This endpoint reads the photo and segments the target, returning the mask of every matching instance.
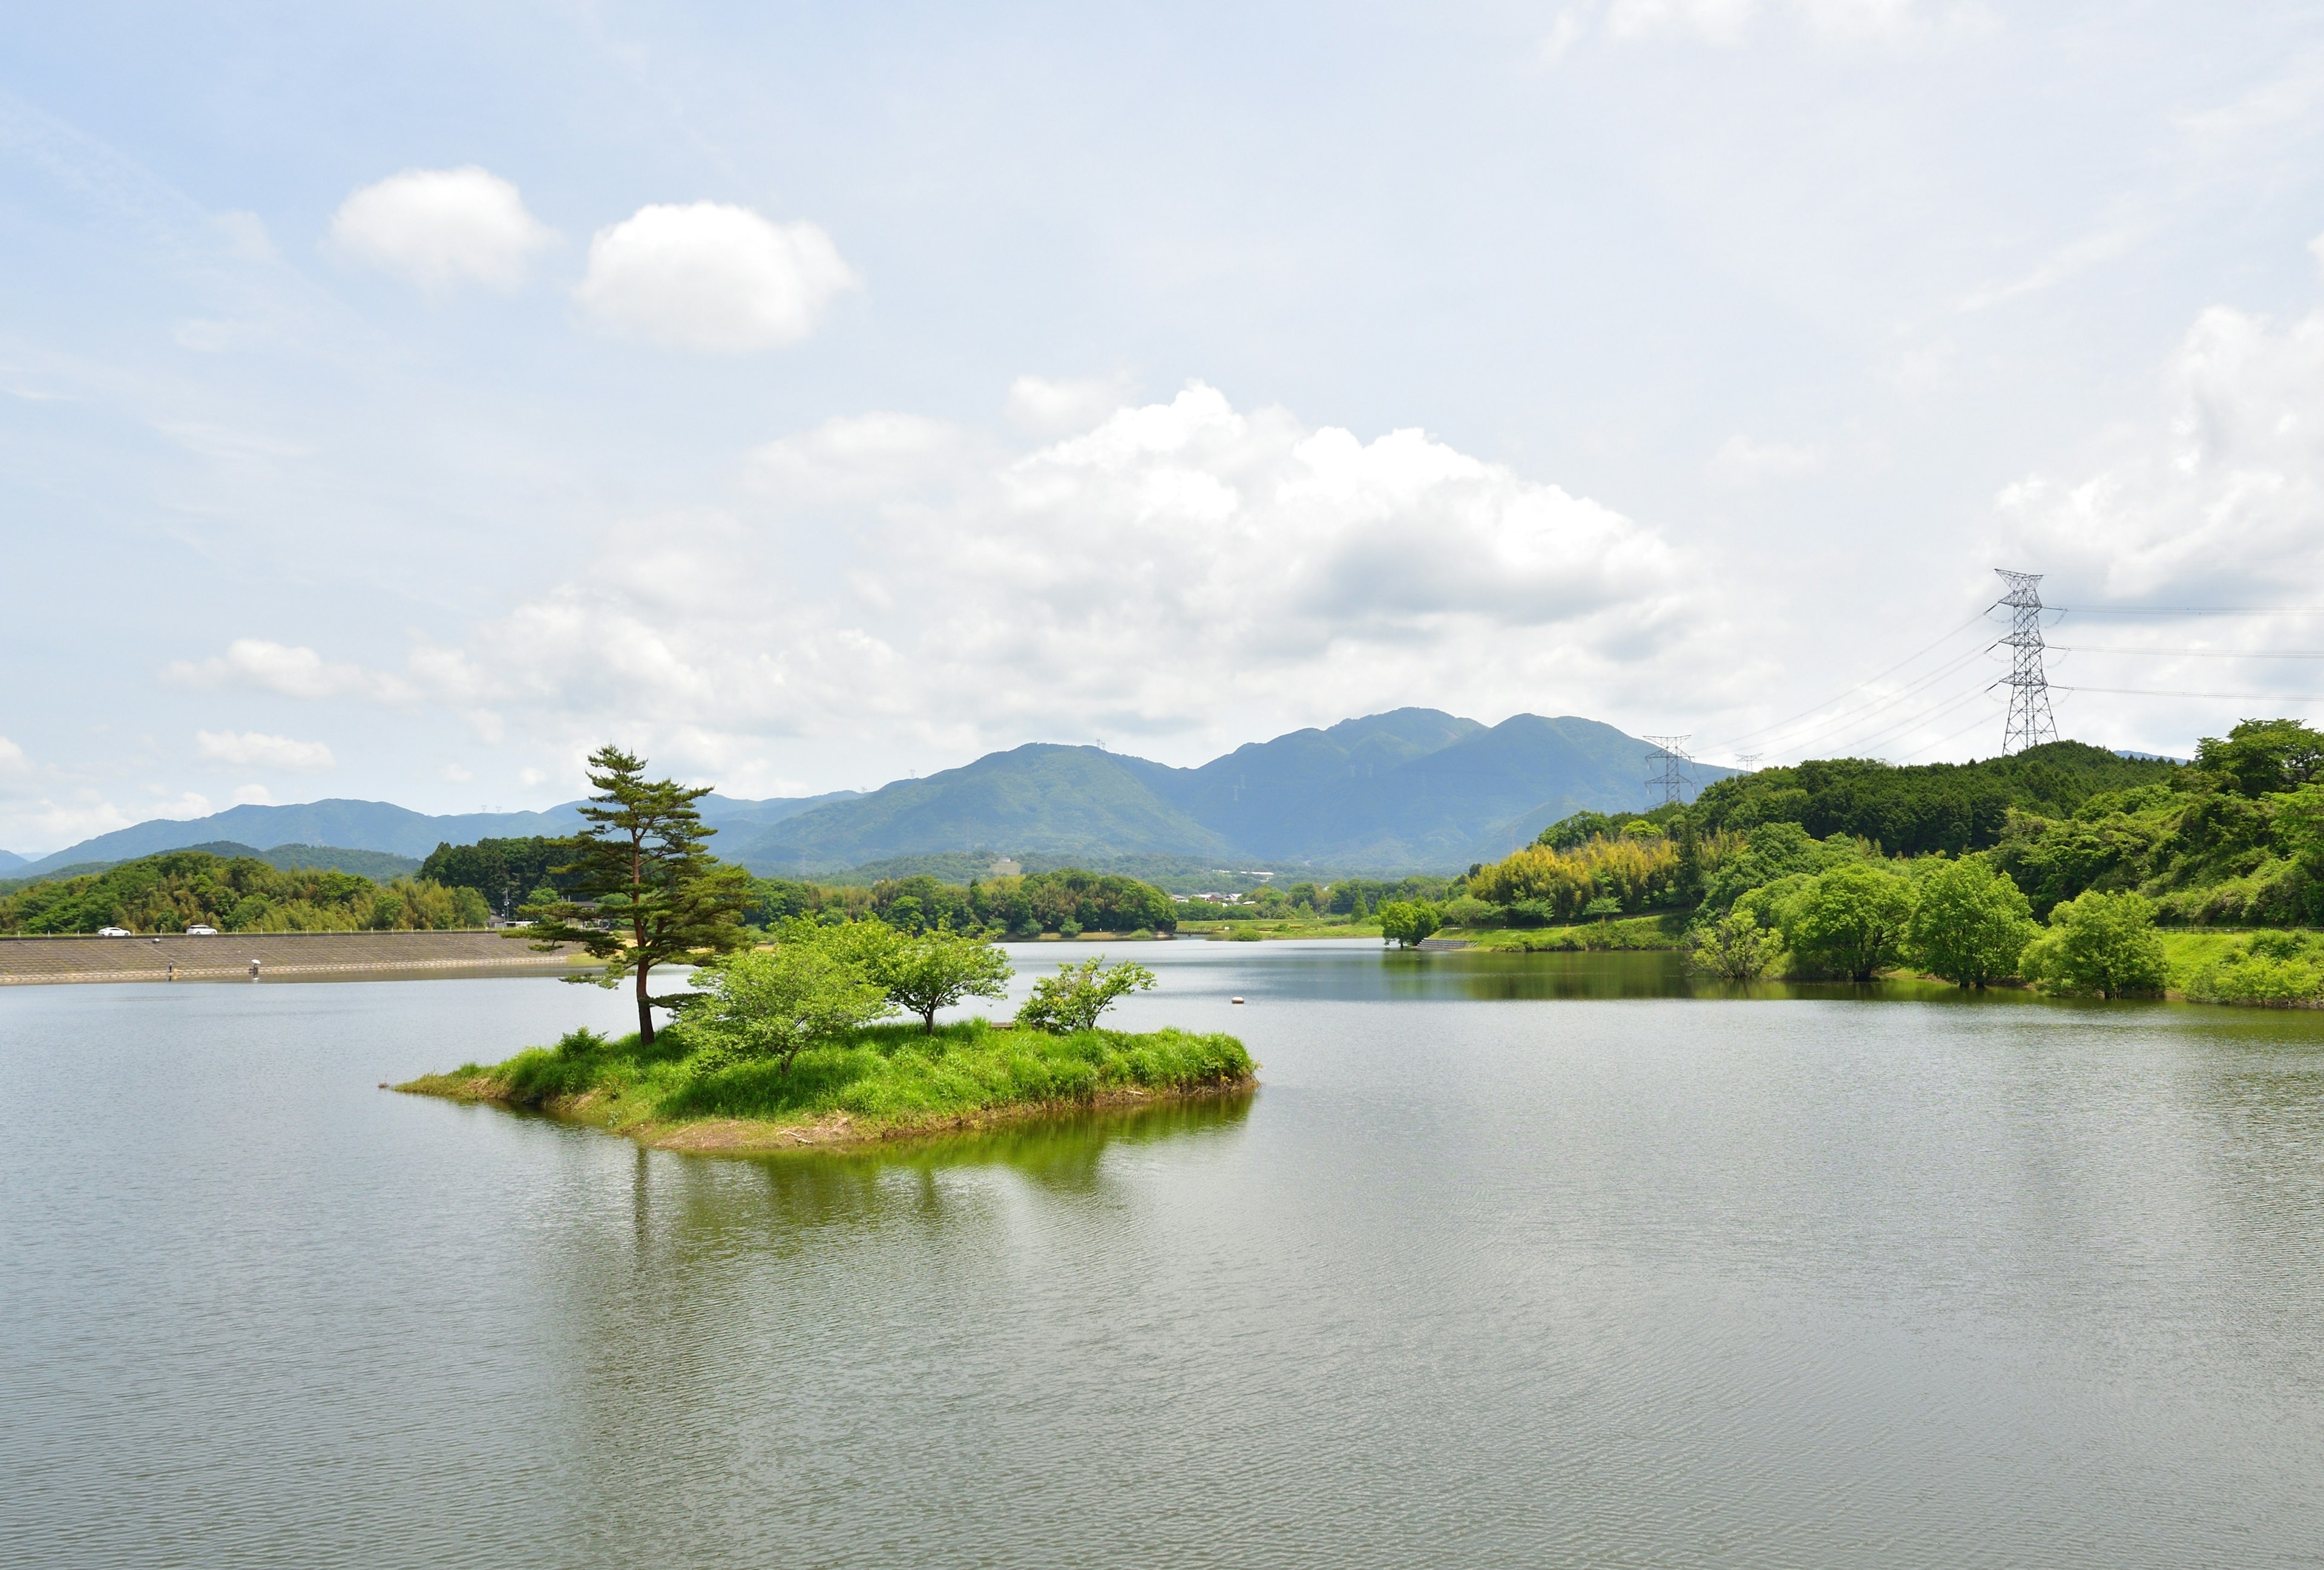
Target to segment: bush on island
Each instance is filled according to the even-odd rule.
[[[1058,1035],[1095,1029],[1102,1014],[1120,998],[1133,992],[1152,989],[1157,979],[1146,966],[1126,961],[1108,965],[1101,954],[1081,963],[1062,965],[1057,974],[1037,981],[1026,1003],[1019,1008],[1018,1024]]]

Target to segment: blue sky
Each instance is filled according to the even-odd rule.
[[[1184,763],[1282,730],[1408,703],[1472,714],[1578,713],[1735,753],[1964,757],[1997,750],[1992,566],[2047,572],[2066,734],[2172,753],[2249,713],[2307,713],[2324,618],[2125,616],[2126,608],[2324,608],[2323,19],[2316,6],[1955,5],[1895,0],[1582,0],[1534,6],[796,8],[659,5],[53,7],[14,22],[0,69],[0,531],[12,593],[0,629],[0,846],[35,853],[142,817],[346,794],[443,810],[543,805],[578,793],[578,756],[605,737],[741,795],[860,786],[1027,741],[1090,741]]]

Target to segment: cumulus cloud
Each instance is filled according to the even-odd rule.
[[[0,736],[0,773],[18,773],[26,771],[29,766],[26,755],[20,745],[5,736]]]
[[[450,170],[410,170],[355,191],[341,206],[332,222],[331,243],[341,254],[380,269],[433,292],[470,282],[507,290],[521,282],[535,255],[556,242],[557,234],[529,213],[514,184],[480,167],[470,166]]]
[[[706,202],[650,206],[593,236],[585,276],[575,296],[586,318],[611,333],[678,348],[713,353],[745,353],[786,346],[810,335],[832,298],[860,282],[825,231],[812,223],[777,224],[742,207]]]
[[[241,686],[300,698],[320,699],[354,697],[406,706],[418,700],[419,690],[408,679],[374,671],[354,664],[327,662],[313,649],[253,638],[235,639],[223,654],[198,661],[174,661],[164,672],[165,678],[176,685],[204,688]]]
[[[779,774],[765,750],[777,738],[908,737],[915,750],[971,751],[1028,740],[1172,734],[1232,741],[1290,711],[1326,721],[1409,702],[1556,713],[1663,701],[1718,631],[1701,617],[1692,572],[1655,531],[1606,507],[1406,429],[1367,439],[1273,409],[1242,411],[1199,383],[1167,402],[1113,410],[1066,438],[1027,447],[920,418],[888,413],[833,421],[765,446],[749,459],[742,506],[644,516],[600,542],[594,568],[545,590],[434,657],[464,673],[457,701],[489,705],[541,741],[565,746],[617,732],[681,766],[727,780]]]
[[[2148,600],[2167,587],[2172,604],[2280,604],[2287,585],[2324,583],[2324,310],[2282,324],[2228,308],[2213,308],[2196,319],[2166,371],[2165,413],[2108,438],[2068,473],[2029,475],[2001,493],[1999,511],[2027,554],[2064,569],[2109,599]]]
[[[306,772],[327,771],[336,767],[336,761],[327,744],[253,732],[244,733],[198,731],[195,735],[197,752],[206,760],[231,765]]]

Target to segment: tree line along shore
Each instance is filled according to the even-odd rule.
[[[2192,763],[2130,757],[2070,742],[1973,763],[1898,767],[1864,760],[1823,760],[1719,780],[1692,802],[1639,813],[1577,813],[1543,830],[1533,845],[1458,875],[1290,882],[1218,903],[1185,900],[1133,877],[1072,869],[947,883],[925,874],[860,885],[733,874],[745,889],[741,922],[761,934],[797,919],[831,925],[873,919],[903,932],[945,929],[984,937],[1375,936],[1408,946],[1437,935],[1502,949],[1682,948],[1723,976],[1853,977],[1908,968],[1978,985],[2021,980],[2061,991],[2169,992],[2212,1001],[2297,1003],[2324,1000],[2324,942],[2301,929],[2324,919],[2324,737],[2297,721],[2252,720],[2200,743]],[[411,876],[386,881],[180,851],[0,893],[0,932],[174,931],[198,922],[227,931],[446,930],[521,919],[526,904],[569,892],[574,840],[534,837],[439,846]],[[2098,971],[2078,957],[2060,971],[2052,954],[2086,955],[2102,928],[2120,952]]]

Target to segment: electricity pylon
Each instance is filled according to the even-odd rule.
[[[2000,642],[2013,649],[2013,669],[2003,681],[2012,688],[2003,744],[2005,755],[2058,740],[2043,666],[2043,605],[2037,589],[2042,575],[1996,569],[2010,591],[1998,603],[2013,608],[2011,633]]]
[[[1682,745],[1689,737],[1683,735],[1643,737],[1653,749],[1646,756],[1646,762],[1658,771],[1644,782],[1663,790],[1665,804],[1683,804],[1685,790],[1693,785],[1684,765],[1692,760]]]

